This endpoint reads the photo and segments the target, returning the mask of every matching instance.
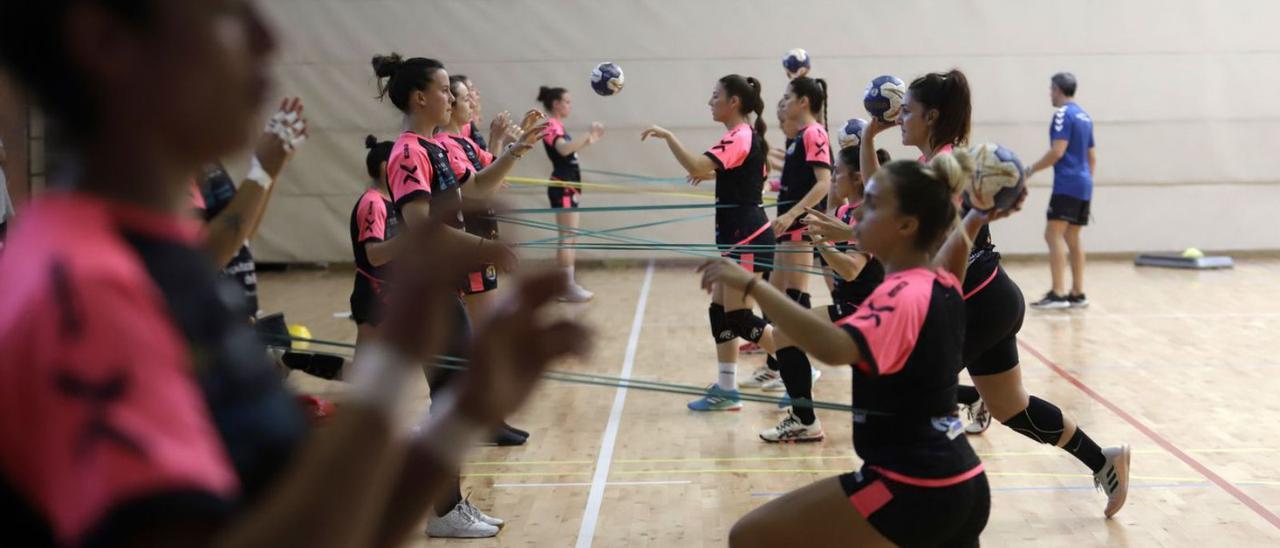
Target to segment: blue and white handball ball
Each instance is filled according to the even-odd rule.
[[[861,144],[863,132],[868,125],[867,121],[857,118],[851,118],[841,127],[838,133],[838,142],[841,148],[857,147]]]
[[[864,95],[864,105],[869,114],[883,122],[890,123],[894,122],[900,114],[902,104],[906,91],[906,86],[902,80],[894,76],[886,75],[875,78],[869,85]]]
[[[624,77],[622,69],[616,64],[612,62],[603,62],[596,66],[592,72],[591,79],[591,87],[598,95],[605,96],[610,96],[621,92],[624,85]]]
[[[804,68],[809,68],[811,65],[809,54],[803,49],[798,48],[788,51],[782,60],[783,66],[788,74],[793,74]]]
[[[1025,178],[1023,165],[1013,151],[994,143],[987,143],[972,146],[969,151],[974,161],[975,173],[968,192],[970,205],[980,210],[1007,209],[1015,204],[1025,185]]]

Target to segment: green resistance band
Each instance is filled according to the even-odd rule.
[[[662,241],[619,235],[610,235],[587,229],[564,227],[560,225],[527,219],[522,219],[497,216],[498,220],[519,226],[549,230],[569,232],[578,236],[599,238],[606,241],[636,244],[668,244]],[[794,267],[777,264],[768,264],[762,261],[749,261],[750,263],[765,266],[769,266],[775,271],[788,271],[801,272],[813,275],[822,276],[825,272],[810,268]],[[681,254],[710,259],[719,258],[721,253],[716,252],[679,249],[673,249],[672,251]]]
[[[561,382],[619,388],[624,388],[675,394],[700,396],[706,393],[705,387],[632,379],[624,379],[610,376],[551,370],[544,373],[544,377]],[[883,416],[890,413],[858,409],[849,405],[815,400],[794,400],[791,405],[796,406]],[[318,345],[354,349],[355,345],[340,342],[293,337],[273,336],[274,341],[304,342]],[[466,359],[444,355],[437,355],[433,366],[454,370],[465,370]],[[777,405],[786,402],[781,398],[741,392],[740,397],[745,401]],[[278,347],[286,347],[284,342],[271,345]],[[350,360],[351,356],[340,355]]]

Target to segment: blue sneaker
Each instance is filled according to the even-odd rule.
[[[722,389],[716,384],[711,384],[702,398],[688,403],[687,405],[690,410],[697,411],[739,411],[742,407],[739,390],[726,391]]]
[[[792,401],[789,395],[784,394],[780,399],[777,404],[778,410],[784,410],[790,408],[792,404]]]

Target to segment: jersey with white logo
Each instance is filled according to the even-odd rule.
[[[1050,141],[1064,140],[1068,141],[1067,150],[1054,166],[1054,194],[1063,194],[1082,200],[1091,200],[1093,185],[1088,158],[1089,150],[1094,147],[1093,122],[1089,115],[1075,103],[1071,102],[1058,109],[1055,113],[1050,128]]]

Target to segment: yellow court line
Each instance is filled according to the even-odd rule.
[[[614,459],[612,463],[625,464],[662,463],[703,462],[758,461],[794,461],[817,460],[829,460],[833,459],[850,460],[856,459],[856,455],[847,455],[843,456],[805,456],[783,457],[705,457],[671,458]],[[489,461],[464,463],[469,466],[512,466],[535,465],[575,464],[593,464],[595,461],[585,461],[573,460],[553,461]]]
[[[841,474],[849,472],[848,468],[826,469],[751,468],[740,468],[736,469],[679,469],[611,471],[610,475],[670,475],[674,476],[697,474]],[[502,472],[464,473],[462,477],[537,477],[560,476],[590,476],[593,471],[584,471],[562,472],[548,471],[546,472]],[[993,477],[1035,477],[1061,479],[1092,479],[1092,474],[1076,473],[1025,472],[1006,472],[986,471],[987,475]],[[1158,482],[1203,483],[1205,478],[1197,477],[1182,477],[1133,475],[1131,479],[1143,481]],[[1280,485],[1280,481],[1244,479],[1245,480],[1227,480],[1233,483],[1256,484],[1272,486]]]
[[[546,465],[594,464],[596,462],[592,460],[560,460],[530,461],[518,460],[516,461],[491,461],[465,462],[463,466],[523,466]]]
[[[1257,448],[1231,448],[1209,449],[1196,449],[1184,450],[1184,452],[1205,454],[1220,453],[1267,453],[1280,452],[1280,448],[1268,447],[1261,447]],[[979,457],[1030,456],[1040,456],[1061,455],[1065,454],[1062,450],[1052,451],[1035,451],[991,452],[978,452]],[[1168,454],[1165,450],[1157,448],[1150,449],[1131,449],[1133,454]]]
[[[543,472],[493,472],[463,473],[459,475],[462,477],[530,477],[589,476],[593,474],[593,471],[588,470],[586,471],[562,472],[547,471]]]
[[[628,459],[616,459],[611,462],[623,464],[699,462],[765,462],[827,460],[856,460],[856,455],[817,455],[813,456],[756,457],[667,457]],[[520,466],[594,464],[594,460],[548,460],[536,461],[514,460],[512,461],[481,461],[464,463],[468,466]],[[1280,448],[1261,447],[1251,448],[1194,449],[1184,451],[1190,453],[1263,453],[1280,452]],[[1042,456],[1052,456],[1063,455],[1063,451],[1011,451],[1009,452],[978,452],[979,457]],[[1166,452],[1160,449],[1133,449],[1134,454],[1160,454]]]

